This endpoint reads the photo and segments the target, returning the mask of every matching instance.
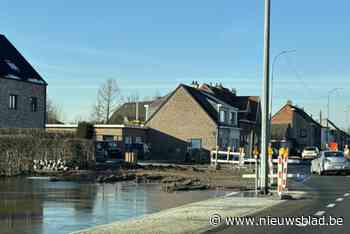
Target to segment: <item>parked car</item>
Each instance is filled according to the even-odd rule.
[[[118,148],[117,143],[116,141],[97,141],[95,146],[96,160],[98,162],[104,162],[108,159],[122,159],[122,152],[120,148]]]
[[[311,173],[314,174],[323,175],[323,174],[332,172],[335,173],[346,173],[350,172],[350,161],[345,157],[343,152],[341,151],[322,151],[319,157],[316,158],[311,161]]]
[[[318,157],[319,155],[319,149],[316,147],[306,147],[302,152],[302,159],[313,159]]]

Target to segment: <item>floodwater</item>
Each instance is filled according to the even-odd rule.
[[[165,209],[181,205],[214,197],[225,195],[225,191],[199,191],[168,193],[162,192],[159,184],[137,184],[133,182],[124,182],[112,184],[79,183],[77,182],[51,182],[46,178],[23,178],[0,178],[0,233],[26,233],[30,234],[63,233],[68,233],[101,224],[138,217]]]

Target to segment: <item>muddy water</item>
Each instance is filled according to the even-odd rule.
[[[45,233],[69,233],[73,231],[119,220],[124,220],[145,215],[165,209],[213,197],[221,196],[226,193],[222,191],[200,191],[169,193],[161,192],[159,184],[136,184],[132,182],[109,184],[77,183],[78,182],[51,182],[44,178],[39,179],[17,178],[0,178],[0,233],[36,233],[40,234]]]

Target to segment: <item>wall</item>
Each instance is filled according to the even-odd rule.
[[[114,140],[122,140],[123,132],[122,128],[94,128],[94,131],[95,139],[99,141],[103,140],[103,135],[107,135],[114,136]]]
[[[46,86],[17,80],[11,79],[0,78],[0,111],[1,115],[0,122],[0,128],[44,128],[45,124],[46,93]],[[11,94],[18,95],[18,106],[17,110],[11,110],[8,108],[9,102],[9,95]],[[30,97],[37,97],[38,112],[31,112],[30,105]]]
[[[186,156],[188,141],[191,138],[202,138],[202,150],[209,151],[216,146],[216,138],[217,128],[215,123],[184,88],[180,87],[177,91],[145,125],[150,128],[148,136],[151,144],[152,157],[165,160],[184,160]]]

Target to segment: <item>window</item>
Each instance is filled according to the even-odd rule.
[[[104,135],[102,137],[104,142],[105,141],[113,141],[114,140],[114,136],[112,135]]]
[[[37,112],[37,98],[35,97],[31,97],[30,100],[30,106],[31,112]]]
[[[201,149],[202,143],[202,139],[198,139],[199,138],[195,139],[190,139],[190,148],[193,149]]]
[[[143,140],[142,137],[138,136],[136,136],[135,139],[135,143],[138,144],[143,144]]]
[[[130,136],[125,136],[124,141],[125,144],[132,144],[132,137]]]
[[[5,60],[5,61],[9,67],[13,70],[17,72],[19,72],[19,68],[12,62],[9,60]]]
[[[18,96],[13,94],[10,94],[9,99],[9,109],[11,109],[16,110],[17,108],[17,102]]]
[[[221,110],[220,110],[219,114],[220,118],[220,122],[225,122],[225,111]]]
[[[231,124],[236,125],[237,125],[237,113],[235,112],[231,112],[230,115],[230,120]]]
[[[300,129],[300,134],[299,132],[300,137],[307,137],[307,133],[306,129]]]

